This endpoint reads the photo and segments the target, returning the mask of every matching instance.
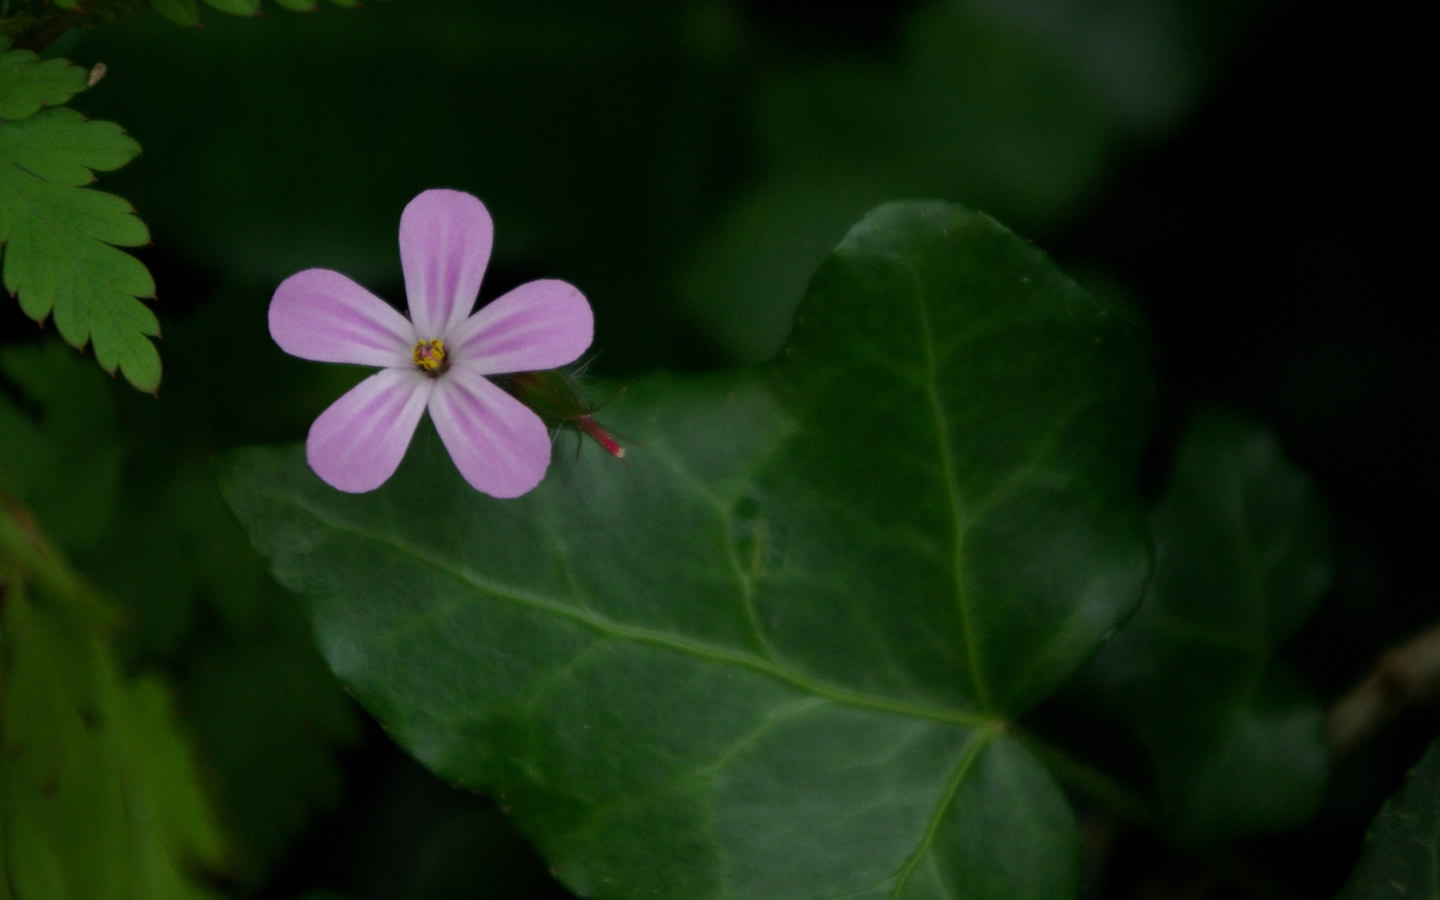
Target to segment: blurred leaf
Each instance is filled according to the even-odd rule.
[[[1330,581],[1330,550],[1326,510],[1309,481],[1263,428],[1232,415],[1211,412],[1197,415],[1185,433],[1168,490],[1154,513],[1155,575],[1139,612],[1101,652],[1086,674],[1101,703],[1133,725],[1154,754],[1172,833],[1187,841],[1213,841],[1291,826],[1305,820],[1321,801],[1328,767],[1319,703],[1276,658],[1277,651],[1314,610]]]
[[[246,884],[261,882],[317,812],[333,807],[341,797],[342,779],[335,755],[358,735],[356,712],[319,659],[300,609],[267,576],[202,466],[182,463],[164,489],[133,492],[123,535],[114,535],[103,553],[90,553],[89,569],[107,586],[133,602],[133,623],[124,636],[130,657],[162,661],[184,672],[181,697],[215,783],[217,800],[234,835],[236,854],[230,876]]]
[[[686,258],[676,286],[689,318],[727,358],[746,363],[765,359],[783,342],[798,291],[821,254],[859,211],[882,197],[938,196],[962,200],[1033,236],[1065,224],[1093,197],[1121,153],[1141,140],[1154,140],[1181,121],[1254,13],[1221,15],[1184,0],[1121,0],[1099,4],[1073,0],[949,0],[915,4],[900,18],[893,48],[877,35],[882,51],[810,54],[756,53],[747,115],[756,173],[729,193],[715,225]]]
[[[35,345],[0,348],[0,386],[8,385],[11,390],[0,390],[0,490],[29,506],[55,541],[70,551],[96,544],[114,523],[124,449],[117,435],[113,399],[103,376],[87,363],[53,341]]]
[[[392,483],[372,495],[340,495],[313,477],[299,449],[237,451],[222,462],[221,488],[280,581],[308,599],[319,643],[332,668],[406,749],[444,778],[496,794],[571,890],[594,897],[1071,896],[1077,890],[1081,835],[1059,788],[1010,722],[1052,692],[1135,605],[1149,570],[1145,516],[1133,484],[1151,392],[1143,331],[1057,272],[1046,258],[988,218],[943,203],[885,205],[855,226],[816,276],[783,360],[757,371],[638,381],[605,416],[645,445],[628,470],[607,457],[557,458],[545,483],[518,501],[496,501],[465,488],[427,425]]]
[[[1410,773],[1404,785],[1382,808],[1367,833],[1360,858],[1338,900],[1381,900],[1385,898],[1420,900],[1440,898],[1440,872],[1435,863],[1440,856],[1440,741],[1430,746],[1421,761]]]
[[[127,432],[143,451],[128,459],[124,494],[125,526],[84,556],[85,571],[129,604],[134,624],[123,638],[131,659],[156,660],[182,674],[180,697],[206,760],[236,850],[230,876],[245,889],[261,886],[316,814],[337,804],[344,782],[338,754],[357,736],[358,713],[319,658],[302,608],[271,579],[216,489],[208,461],[215,450],[244,436],[292,434],[307,427],[314,409],[299,409],[315,392],[312,380],[334,387],[331,379],[310,376],[345,374],[282,356],[269,338],[263,314],[269,288],[239,281],[217,288],[202,306],[167,328],[167,390],[161,402],[121,394]]]
[[[238,409],[259,395],[308,397],[295,375],[322,372],[317,367],[268,365],[256,373],[255,358],[270,347],[263,320],[251,322],[253,289],[227,291],[174,326],[171,385],[162,403],[143,396],[117,395],[95,366],[54,341],[0,349],[0,489],[33,504],[36,516],[75,557],[89,578],[124,603],[126,627],[115,633],[112,647],[127,664],[164,667],[184,674],[177,687],[234,843],[229,876],[244,886],[260,883],[312,817],[338,800],[342,778],[335,754],[356,736],[358,716],[317,655],[304,617],[294,600],[275,585],[217,492],[205,460],[217,444],[240,434],[260,435],[255,418],[297,428],[301,420],[270,405],[246,417]]]
[[[199,0],[152,0],[152,7],[166,18],[178,24],[190,26],[198,24],[200,20]],[[261,12],[261,0],[203,0],[207,5],[221,12],[239,16],[258,16]],[[318,9],[317,0],[275,0],[280,7],[297,12],[309,12]],[[347,8],[358,6],[358,0],[329,0],[334,5]]]
[[[207,4],[218,10],[236,15],[248,16],[260,14],[262,0],[204,0]],[[301,12],[309,12],[318,9],[317,0],[275,0],[279,5],[292,11]],[[334,5],[347,8],[359,6],[359,0],[329,0]]]
[[[32,52],[25,50],[10,50],[10,38],[0,35],[0,120],[17,120],[31,115],[44,106],[62,104],[86,87],[86,71],[62,59],[41,60]]]
[[[260,0],[205,0],[206,4],[220,11],[235,15],[248,16],[259,14],[260,6]]]
[[[677,289],[690,309],[692,319],[712,346],[722,351],[725,359],[742,363],[756,363],[772,358],[782,347],[790,330],[797,305],[813,272],[857,216],[896,193],[883,183],[865,177],[864,172],[810,169],[784,180],[758,185],[739,198],[716,224],[682,272]],[[781,230],[786,239],[776,239]]]
[[[159,355],[147,336],[159,336],[159,325],[152,311],[136,299],[154,295],[154,282],[142,263],[111,245],[138,246],[149,241],[148,231],[124,199],[82,187],[94,180],[90,170],[110,170],[125,165],[141,148],[113,123],[86,120],[68,107],[45,110],[18,122],[0,122],[0,242],[4,251],[4,284],[28,316],[41,323],[53,312],[57,329],[66,341],[79,349],[92,342],[97,362],[112,375],[118,367],[137,389],[152,392],[158,388],[161,376]]]
[[[153,678],[128,679],[120,673],[105,640],[104,608],[43,543],[19,507],[0,505],[0,662],[0,735],[6,762],[0,769],[0,828],[6,839],[0,897],[30,900],[70,898],[199,898],[213,896],[194,879],[198,870],[220,868],[225,847],[184,736],[178,732],[167,691]]]
[[[178,24],[185,25],[196,25],[199,21],[199,5],[198,0],[151,0],[152,7],[157,13]]]
[[[968,8],[973,14],[1021,35],[1071,73],[1073,79],[1095,98],[1109,120],[1121,132],[1153,137],[1177,125],[1228,59],[1230,51],[1269,4],[1234,0],[1122,0],[1099,4],[1078,0],[1030,0],[1024,4],[999,0],[964,0],[956,5]]]
[[[927,4],[910,13],[904,23],[899,59],[840,58],[779,65],[758,84],[753,126],[769,171],[736,198],[687,267],[679,287],[695,321],[729,358],[749,363],[768,357],[783,341],[799,290],[823,253],[860,211],[884,197],[923,195],[953,196],[1029,229],[1062,219],[1086,196],[1103,171],[1106,122],[1094,96],[1069,67],[1018,29],[965,9],[963,3]]]
[[[244,845],[246,874],[256,881],[266,874],[319,811],[333,808],[342,797],[343,779],[335,758],[337,750],[356,741],[359,733],[357,716],[307,642],[309,635],[302,627],[291,641],[286,634],[263,641],[204,642],[187,677],[186,699],[193,716],[193,726],[222,782],[220,794],[227,818]]]

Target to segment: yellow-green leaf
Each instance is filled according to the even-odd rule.
[[[114,616],[39,538],[27,514],[0,498],[0,693],[0,834],[4,834],[5,852],[0,858],[0,898],[52,898],[194,900],[213,896],[196,877],[197,872],[224,866],[225,844],[186,738],[178,729],[166,688],[155,678],[129,678],[121,672],[106,641]]]

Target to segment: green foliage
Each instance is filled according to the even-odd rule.
[[[0,899],[59,900],[66,898],[199,898],[213,896],[196,878],[197,872],[222,866],[226,849],[185,737],[178,731],[168,691],[155,677],[128,678],[121,673],[105,638],[115,623],[113,613],[76,578],[44,543],[24,510],[0,498],[0,739],[5,757],[0,770],[0,832],[4,837]]]
[[[1153,754],[1172,835],[1187,841],[1214,841],[1296,825],[1312,815],[1324,792],[1328,768],[1320,704],[1277,657],[1278,650],[1312,613],[1330,581],[1330,543],[1324,506],[1308,480],[1263,428],[1234,416],[1212,412],[1198,415],[1184,434],[1169,487],[1154,513],[1155,574],[1139,612],[1098,656],[1085,674],[1098,702],[1134,726]]]
[[[1005,3],[913,3],[899,20],[894,45],[877,54],[815,54],[797,59],[760,59],[754,99],[743,111],[763,171],[715,215],[707,233],[680,273],[678,289],[693,317],[731,357],[754,362],[772,356],[788,331],[793,306],[811,272],[854,217],[881,200],[914,195],[958,197],[1033,235],[1068,219],[1089,199],[1121,150],[1172,128],[1210,75],[1216,45],[1226,44],[1225,27],[1210,31],[1205,14],[1182,0],[1126,0],[1098,5],[1079,2]],[[1241,17],[1220,17],[1234,30]]]
[[[198,0],[152,0],[152,8],[162,16],[178,24],[185,25],[198,25],[200,12]]]
[[[151,0],[152,8],[166,18],[180,25],[197,25],[200,19],[199,0]],[[241,16],[253,16],[261,13],[261,0],[203,0],[207,5],[221,12]],[[307,12],[318,8],[317,0],[275,0],[279,5],[292,11]],[[358,5],[358,0],[330,0],[335,6],[354,7]]]
[[[1430,746],[1420,763],[1412,770],[1403,788],[1387,802],[1375,819],[1366,837],[1360,860],[1338,900],[1435,900],[1440,897],[1440,810],[1440,742]]]
[[[44,106],[61,104],[86,87],[86,72],[62,59],[40,60],[33,52],[9,49],[10,40],[0,34],[0,120],[26,118]]]
[[[645,445],[628,469],[597,453],[573,463],[559,453],[545,483],[521,500],[496,501],[467,489],[426,428],[389,485],[368,496],[339,495],[312,475],[299,449],[237,451],[221,464],[222,490],[280,581],[308,599],[318,641],[329,665],[404,747],[445,779],[496,794],[570,888],[594,897],[1069,897],[1077,890],[1081,835],[1060,788],[1014,720],[1052,692],[1134,608],[1149,570],[1147,523],[1133,483],[1151,394],[1143,330],[1063,277],[1042,255],[986,217],[940,202],[882,206],[855,227],[816,276],[783,359],[763,369],[689,378],[658,376],[638,381],[605,416]]]
[[[148,336],[159,336],[159,325],[152,311],[136,298],[154,296],[154,283],[145,266],[116,246],[136,246],[149,242],[149,232],[123,199],[83,187],[95,179],[91,170],[108,171],[126,165],[141,149],[115,123],[86,120],[74,110],[59,106],[18,119],[0,122],[0,247],[3,251],[3,284],[30,317],[41,323],[53,314],[58,333],[76,349],[91,344],[100,367],[113,374],[118,368],[138,390],[157,391],[161,375],[160,358]],[[52,88],[56,73],[43,65],[11,67],[31,89],[15,106],[28,109],[36,96],[57,96]]]
[[[117,397],[100,371],[55,342],[0,348],[0,492],[22,499],[92,580],[124,604],[125,627],[114,636],[117,654],[132,664],[162,665],[185,675],[177,690],[232,840],[228,875],[245,885],[262,879],[316,811],[336,804],[343,786],[334,753],[357,736],[357,716],[316,653],[303,617],[292,600],[273,584],[220,499],[204,462],[217,422],[228,422],[224,383],[200,377],[221,360],[233,365],[256,351],[236,343],[235,316],[207,308],[176,324],[175,379],[162,404],[135,397],[145,416],[116,416]],[[146,449],[142,461],[128,455],[118,427],[123,417],[130,437]],[[234,385],[248,397],[254,381]]]
[[[64,16],[63,28],[109,24],[123,18],[141,15],[152,10],[174,23],[190,26],[200,24],[200,0],[93,0],[82,5],[76,0],[0,0],[0,19],[11,20],[0,24],[16,24],[10,31],[14,34],[25,34]],[[256,16],[262,12],[262,0],[204,0],[205,4],[218,11],[239,16]],[[275,0],[279,6],[297,12],[314,11],[318,6],[317,0]],[[351,8],[359,6],[359,0],[329,0],[336,6]]]
[[[114,523],[124,450],[115,433],[115,414],[103,376],[56,342],[44,342],[37,345],[0,348],[0,380],[12,387],[11,395],[23,400],[25,408],[0,394],[0,490],[28,506],[43,523],[51,538],[70,551],[96,545]]]

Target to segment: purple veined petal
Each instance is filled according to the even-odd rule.
[[[535,413],[480,375],[468,369],[452,367],[439,379],[430,399],[430,415],[443,442],[464,478],[475,489],[498,498],[513,498],[529,492],[541,481],[549,464],[551,447],[548,431]]]
[[[320,478],[338,490],[353,493],[370,491],[380,486],[395,472],[404,455],[436,381],[412,366],[408,368],[386,369],[371,376],[343,395],[320,415],[311,426],[306,444],[307,461]]]
[[[560,280],[537,280],[520,286],[485,306],[458,326],[446,344],[452,363],[462,365],[482,374],[495,374],[548,369],[567,364],[577,359],[591,343],[593,336],[593,313],[587,300],[576,288]]]
[[[409,202],[402,214],[399,232],[400,252],[410,314],[419,339],[447,339],[452,330],[469,314],[477,298],[481,279],[487,266],[493,242],[493,224],[489,213],[475,196],[454,190],[435,189],[422,192]]]
[[[269,327],[273,340],[287,353],[309,360],[389,367],[411,365],[415,339],[413,326],[401,313],[349,278],[337,272],[319,268],[305,270],[286,278],[275,290],[268,312]]]

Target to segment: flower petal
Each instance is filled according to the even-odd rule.
[[[414,368],[384,369],[366,379],[341,397],[318,417],[312,425],[306,443],[307,461],[322,480],[341,491],[359,493],[376,489],[393,474],[403,457],[436,381]]]
[[[268,314],[270,333],[278,345],[289,354],[310,360],[391,367],[411,364],[415,335],[410,322],[398,311],[347,277],[337,272],[316,268],[302,271],[282,281],[273,295]]]
[[[453,364],[462,365],[482,374],[496,374],[549,369],[572,362],[590,345],[593,335],[593,313],[584,296],[574,287],[563,281],[546,279],[524,284],[485,306],[458,326],[446,346]]]
[[[533,489],[542,479],[549,464],[551,447],[547,429],[535,413],[480,375],[468,369],[452,367],[438,380],[430,400],[430,415],[440,436],[460,472],[475,489],[499,498],[517,497]]]
[[[477,298],[481,279],[488,263],[493,241],[493,222],[483,204],[473,195],[451,190],[436,189],[422,192],[408,204],[402,214],[399,232],[400,252],[410,314],[419,339],[447,339],[452,329],[469,314]]]

